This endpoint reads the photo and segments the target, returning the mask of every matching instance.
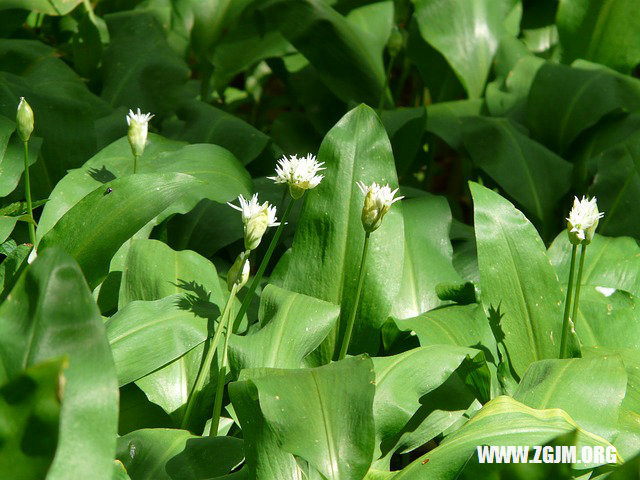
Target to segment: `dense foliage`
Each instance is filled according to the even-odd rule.
[[[0,283],[0,479],[230,479],[387,480],[507,478],[637,478],[640,459],[640,143],[640,16],[632,0],[0,0]],[[564,445],[617,447],[617,466],[597,460],[573,464],[479,465],[477,445]],[[571,311],[564,308],[574,271],[566,222],[575,195],[596,196],[603,218],[583,257]],[[320,185],[296,191],[271,180],[278,159],[312,153],[322,165]],[[281,226],[249,225],[226,203],[254,195],[276,207]],[[370,230],[363,230],[365,193],[373,181],[400,191],[383,219],[368,196]],[[131,151],[127,111],[151,112],[148,138]],[[35,127],[24,158],[24,123],[15,124],[20,96],[31,106]],[[560,342],[566,325],[569,358],[560,358]]]

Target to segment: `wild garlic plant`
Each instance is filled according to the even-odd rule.
[[[35,221],[33,215],[33,210],[31,192],[29,165],[29,141],[34,128],[34,113],[30,106],[23,96],[21,97],[17,109],[16,120],[18,135],[23,143],[24,151],[25,196],[27,201],[28,221],[29,238],[33,247],[28,259],[28,263],[32,263],[35,259],[37,255],[36,250],[36,242]]]
[[[133,173],[137,173],[137,164],[140,157],[143,153],[147,142],[148,130],[148,122],[155,116],[149,113],[143,114],[139,107],[135,113],[130,109],[126,117],[128,127],[128,139],[134,158]]]
[[[572,250],[570,268],[563,319],[562,333],[560,349],[560,358],[567,358],[568,352],[568,342],[569,332],[574,330],[579,306],[580,292],[587,247],[591,242],[600,219],[604,216],[604,212],[599,212],[596,197],[589,199],[583,195],[581,201],[575,196],[573,206],[567,219],[567,233],[572,246]],[[578,245],[581,245],[580,261],[575,282],[575,291],[573,293],[575,268]],[[570,317],[572,299],[573,295],[573,309]]]
[[[391,190],[388,184],[383,186],[379,185],[375,182],[370,185],[360,182],[355,182],[360,190],[365,196],[361,217],[362,224],[365,232],[365,236],[357,281],[356,295],[353,307],[347,322],[345,332],[338,355],[338,360],[342,360],[346,357],[354,326],[364,282],[364,272],[369,243],[369,238],[372,232],[379,228],[384,217],[390,209],[392,204],[404,198],[403,196],[395,196],[399,189]]]

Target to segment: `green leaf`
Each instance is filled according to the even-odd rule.
[[[399,177],[408,174],[412,166],[416,156],[421,146],[426,123],[426,110],[423,106],[414,108],[407,108],[392,110],[386,110],[381,113],[381,118],[391,142]]]
[[[451,222],[451,213],[445,197],[425,196],[403,201],[403,211],[405,236],[403,276],[399,293],[394,302],[391,315],[398,319],[414,317],[432,309],[444,303],[437,297],[436,286],[441,283],[462,281],[460,277],[453,267],[452,262],[453,249],[448,239]]]
[[[37,198],[46,197],[57,181],[65,175],[67,170],[78,167],[95,152],[97,139],[96,121],[112,112],[109,105],[89,91],[86,84],[59,56],[58,52],[38,41],[2,39],[0,43],[0,58],[7,59],[2,64],[0,76],[0,114],[13,119],[20,96],[26,97],[34,112],[35,124],[34,135],[43,139],[40,161],[36,162],[31,170],[33,195]]]
[[[16,8],[31,10],[49,15],[55,15],[59,16],[66,15],[74,9],[83,1],[81,0],[3,0],[0,10]]]
[[[554,217],[556,204],[570,188],[572,168],[571,164],[522,133],[508,120],[477,116],[465,118],[463,131],[464,145],[474,163],[488,174],[512,197],[537,219],[545,224],[555,224]]]
[[[578,452],[584,446],[611,446],[605,440],[578,427],[568,414],[559,409],[537,410],[524,405],[509,397],[500,396],[487,403],[474,417],[461,428],[447,437],[439,446],[416,460],[396,475],[393,480],[421,480],[427,478],[434,480],[447,480],[457,477],[465,466],[470,457],[476,454],[477,447],[484,445],[530,445],[543,445],[559,435],[577,431],[577,439],[576,443]],[[574,466],[580,470],[594,468],[594,464],[581,463]]]
[[[376,431],[376,455],[388,455],[399,448],[404,453],[424,444],[441,433],[461,418],[470,405],[474,401],[474,397],[461,381],[454,378],[456,371],[468,357],[482,357],[478,350],[448,345],[433,345],[413,349],[394,356],[373,358],[376,375],[376,392],[374,402],[374,415]],[[445,394],[435,391],[438,389],[444,390]]]
[[[597,174],[589,191],[591,195],[597,196],[600,210],[605,212],[605,216],[600,223],[600,231],[604,234],[614,236],[630,235],[640,239],[640,226],[632,219],[639,214],[638,201],[640,194],[640,136],[637,132],[624,141],[600,153],[597,157]]]
[[[463,149],[462,128],[463,117],[470,115],[479,115],[483,106],[483,101],[479,99],[472,99],[470,100],[462,100],[432,104],[427,107],[427,117],[426,130],[436,135],[454,149],[459,150]]]
[[[245,382],[254,384],[257,390],[259,408],[266,422],[275,435],[282,449],[302,458],[328,480],[341,480],[362,479],[368,470],[371,462],[374,445],[374,423],[372,410],[374,394],[374,372],[371,360],[367,356],[351,358],[315,369],[283,370],[268,369],[256,371],[247,370],[241,377]],[[229,388],[234,405],[237,391],[234,383]]]
[[[619,356],[595,356],[590,358],[579,358],[560,360],[542,360],[529,366],[514,394],[514,399],[531,407],[539,409],[558,408],[566,412],[582,428],[611,442],[617,432],[618,415],[627,387],[627,377],[623,363]]]
[[[184,430],[170,429],[142,429],[130,433],[119,438],[116,456],[122,463],[133,480],[188,480],[218,477],[227,474],[243,460],[242,440],[231,437],[201,437],[195,436]]]
[[[120,246],[152,219],[198,184],[197,180],[189,174],[138,174],[114,180],[98,188],[85,197],[70,209],[41,240],[38,248],[39,252],[56,245],[64,249],[78,261],[90,285],[94,287],[100,283],[108,273],[110,261]]]
[[[164,117],[175,108],[184,94],[183,89],[189,75],[189,70],[186,64],[170,47],[167,43],[161,26],[151,14],[144,12],[129,11],[107,15],[105,19],[109,28],[110,40],[109,46],[104,52],[102,64],[103,80],[102,96],[111,106],[123,106],[127,108],[138,108]]]
[[[224,202],[234,199],[238,194],[248,195],[251,190],[251,180],[247,172],[227,150],[214,145],[185,145],[150,133],[145,151],[138,161],[138,173],[165,173],[172,172],[188,174],[200,180],[201,184],[193,186],[185,192],[180,202],[174,201],[171,209],[164,212],[163,216],[177,212],[185,213],[193,208],[203,197],[218,202]],[[56,185],[44,210],[39,223],[38,238],[42,238],[66,212],[88,194],[104,184],[105,192],[110,181],[132,174],[133,158],[127,138],[123,137],[102,150],[89,160],[79,169],[71,171]]]
[[[69,367],[65,372],[66,382],[62,407],[58,449],[47,479],[68,479],[70,470],[80,477],[111,480],[118,413],[117,378],[102,319],[80,269],[74,260],[58,248],[40,252],[37,259],[22,275],[0,308],[0,330],[3,334],[0,344],[0,364],[10,378],[15,378],[25,369],[40,362],[64,356],[69,357]]]
[[[120,387],[136,380],[156,370],[186,353],[207,339],[207,320],[199,317],[193,312],[190,299],[182,295],[172,295],[156,301],[133,301],[122,308],[105,323],[107,334],[114,358]]]
[[[496,193],[477,184],[470,183],[474,204],[474,217],[481,285],[481,297],[485,311],[496,310],[501,315],[500,326],[504,334],[504,342],[509,353],[511,364],[517,374],[522,375],[530,363],[547,358],[557,358],[560,339],[564,299],[555,273],[546,255],[546,249],[532,224],[510,203]]]
[[[214,304],[223,309],[225,301],[215,266],[207,259],[192,251],[175,251],[161,241],[144,239],[132,241],[124,266],[119,301],[120,308],[135,300],[158,300],[170,295],[187,293],[193,296],[193,301],[200,301],[202,307],[206,307],[207,302]]]
[[[229,363],[235,376],[243,369],[264,367],[275,368],[300,368],[304,358],[317,348],[335,326],[339,313],[339,306],[312,297],[288,291],[269,284],[262,292],[259,315],[260,329],[245,336],[232,336],[229,347]]]
[[[22,374],[0,387],[0,421],[2,425],[0,436],[0,475],[4,478],[14,478],[39,480],[45,477],[53,460],[58,442],[62,389],[64,382],[63,370],[67,365],[65,360],[55,360],[38,364],[29,368]]]
[[[323,81],[336,95],[344,101],[366,102],[370,105],[377,105],[383,92],[384,82],[384,69],[382,59],[382,53],[371,40],[370,34],[347,20],[324,2],[318,2],[311,0],[272,0],[262,9],[269,25],[275,26],[281,33],[315,68]]]
[[[352,309],[364,239],[361,215],[364,199],[355,182],[389,184],[392,189],[398,185],[390,146],[383,127],[372,109],[362,104],[344,116],[325,138],[318,153],[318,161],[325,163],[325,177],[320,185],[307,193],[288,260],[274,275],[273,282],[285,288],[341,305],[341,329]],[[368,257],[365,268],[365,281],[351,344],[353,351],[376,351],[379,340],[378,330],[386,319],[399,288],[402,273],[401,268],[404,240],[401,204],[395,204],[386,216],[380,228],[371,234]]]
[[[516,0],[459,0],[444,2],[433,0],[413,0],[415,8],[415,15],[422,37],[445,57],[466,89],[470,98],[476,98],[481,96],[500,38],[506,34],[514,35],[518,34],[522,5]]]
[[[270,142],[269,137],[262,132],[243,120],[222,110],[201,102],[192,100],[182,102],[176,113],[185,124],[179,135],[181,139],[192,143],[205,142],[219,145],[227,149],[245,165],[256,159],[265,149]]]
[[[557,14],[557,27],[562,49],[562,60],[567,63],[579,58],[603,64],[627,74],[632,72],[640,61],[640,19],[635,15],[637,4],[631,0],[627,0],[612,2],[605,0],[564,0],[559,3]]]
[[[528,97],[527,117],[532,137],[560,154],[564,154],[581,132],[594,125],[605,115],[618,110],[635,110],[640,108],[640,81],[585,62],[577,62],[573,67],[550,63],[545,64],[538,69]]]
[[[619,289],[640,296],[640,248],[635,240],[627,237],[613,238],[595,234],[587,249],[582,280],[582,285]],[[568,239],[567,233],[563,231],[558,235],[549,248],[548,253],[549,259],[555,268],[561,284],[568,284],[571,252],[572,246]]]

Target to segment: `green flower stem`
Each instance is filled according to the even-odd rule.
[[[354,326],[355,320],[359,305],[361,293],[363,288],[364,280],[364,272],[369,242],[370,232],[366,232],[365,237],[362,255],[358,277],[357,289],[353,308],[347,323],[345,332],[339,354],[338,360],[344,359],[347,353]]]
[[[29,157],[28,140],[24,142],[24,150],[25,166],[24,170],[25,178],[25,190],[26,198],[27,202],[28,214],[31,220],[28,225],[29,231],[29,236],[31,244],[35,247],[36,243],[35,224],[33,214],[31,193],[30,184]]]
[[[586,255],[586,251],[587,245],[583,243],[581,250],[580,263],[578,271],[576,284],[575,291],[575,297],[573,307],[572,318],[574,326],[577,322],[577,316],[579,304],[582,276],[584,268],[584,264]]]
[[[134,154],[134,158],[133,173],[136,174],[137,172],[137,166],[138,160],[140,156],[141,155]]]
[[[572,251],[569,278],[567,288],[565,305],[563,317],[562,333],[559,359],[566,358],[566,352],[569,329],[569,314],[571,310],[571,305],[575,273],[575,267],[577,252],[577,246],[573,244]]]
[[[266,269],[266,268],[278,242],[291,211],[295,200],[290,197],[289,202],[281,219],[280,224],[277,228],[268,248],[256,273],[250,284],[247,292],[244,298],[240,309],[234,320],[233,325],[234,329],[236,328],[240,321],[246,313],[251,302],[254,293]]]
[[[390,77],[393,64],[396,57],[395,55],[391,55],[386,69],[385,75],[385,79],[378,106],[378,114],[383,110],[385,100],[386,92],[389,86],[390,81]]]
[[[217,380],[217,385],[209,436],[217,436],[221,414],[222,402],[227,371],[228,363],[228,347],[231,334],[230,329],[231,326],[229,321],[227,320],[225,327],[223,352],[222,357],[222,364],[220,368]]]
[[[202,389],[210,371],[220,339],[223,330],[227,322],[227,317],[229,317],[231,308],[237,292],[237,285],[234,284],[228,298],[219,322],[216,328],[214,336],[209,346],[204,362],[202,362],[193,387],[188,398],[186,410],[181,423],[181,429],[187,429],[189,424],[197,393]]]

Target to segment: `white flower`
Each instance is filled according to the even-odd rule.
[[[276,207],[265,201],[262,205],[258,202],[258,194],[254,194],[248,202],[241,194],[238,198],[240,205],[239,207],[228,202],[228,205],[242,213],[242,218],[244,227],[245,247],[248,250],[253,250],[258,246],[267,228],[280,225],[276,217]]]
[[[584,195],[581,201],[575,196],[573,207],[567,219],[567,225],[569,237],[572,244],[577,245],[584,242],[586,245],[590,244],[600,219],[604,216],[604,213],[598,211],[596,196],[589,200]]]
[[[142,155],[146,144],[148,131],[148,123],[153,116],[151,113],[142,114],[139,108],[135,114],[131,109],[126,117],[127,123],[129,127],[128,134],[128,139],[134,155],[138,156]]]
[[[370,233],[376,230],[380,225],[384,216],[389,210],[392,204],[404,198],[403,196],[393,198],[398,191],[398,188],[392,191],[388,184],[383,186],[379,185],[375,182],[368,186],[362,182],[355,182],[365,196],[364,206],[362,212],[362,220],[363,226],[366,232]]]
[[[285,183],[289,185],[290,193],[294,199],[300,198],[306,190],[315,188],[322,180],[324,176],[317,173],[325,168],[321,167],[325,163],[317,161],[315,155],[309,154],[305,157],[298,157],[294,155],[280,159],[276,167],[276,177],[267,177],[277,183]]]

